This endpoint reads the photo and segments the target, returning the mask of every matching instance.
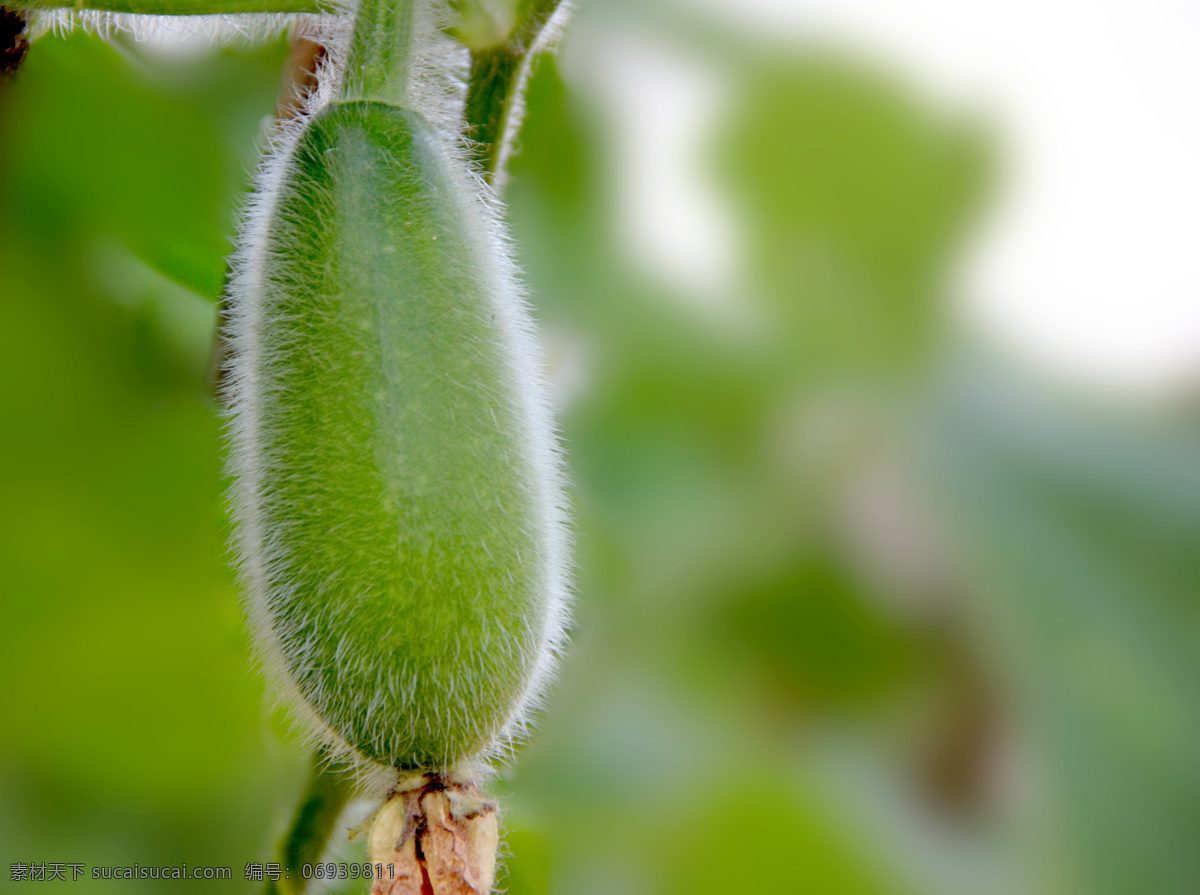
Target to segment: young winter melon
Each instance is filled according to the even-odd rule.
[[[559,465],[531,327],[494,215],[435,129],[414,111],[374,100],[334,101],[300,125],[263,176],[263,188],[247,219],[231,292],[229,406],[238,552],[264,660],[310,726],[326,744],[380,768],[446,773],[513,736],[550,668],[561,635],[565,554]]]

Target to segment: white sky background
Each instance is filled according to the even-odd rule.
[[[1001,139],[1006,179],[966,260],[958,288],[965,318],[1060,374],[1138,393],[1159,394],[1200,377],[1200,0],[1009,0],[984,4],[927,0],[676,0],[694,9],[699,5],[776,43],[793,38],[833,43],[883,63],[930,100],[989,117]],[[688,149],[719,110],[720,94],[698,60],[673,59],[668,47],[640,44],[628,32],[570,48],[618,74],[596,89],[620,129],[616,147],[625,193],[619,200],[624,231],[647,265],[713,304],[737,256],[736,233],[716,196],[708,194]]]

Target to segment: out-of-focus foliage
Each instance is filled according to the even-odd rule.
[[[885,375],[929,357],[931,335],[943,309],[938,299],[951,255],[978,208],[986,158],[976,133],[917,108],[909,95],[884,75],[829,53],[758,59],[737,86],[739,96],[724,130],[724,168],[749,233],[749,266],[771,307],[798,367],[818,377],[817,386],[827,386],[832,375]]]
[[[1194,757],[1200,753],[1200,604],[1196,601],[1200,579],[1200,429],[1196,421],[1106,411],[1035,391],[1032,384],[978,364],[957,373],[933,400],[924,433],[929,472],[958,531],[956,540],[984,604],[982,613],[1013,688],[1013,700],[1028,728],[1037,788],[1046,819],[1041,831],[1062,848],[1046,854],[1054,892],[1184,892],[1200,878],[1200,773]]]
[[[225,556],[218,420],[206,383],[226,239],[260,119],[272,106],[284,47],[221,55],[192,64],[142,61],[82,35],[36,42],[19,79],[1,98],[3,127],[0,149],[0,358],[5,422],[0,447],[3,622],[0,626],[0,710],[6,718],[0,743],[0,830],[6,862],[73,861],[93,865],[171,863],[228,864],[263,854],[261,843],[296,784],[263,720],[260,688],[247,664],[247,640]],[[138,891],[138,883],[93,884],[111,891]],[[174,891],[211,891],[212,883],[182,883]]]
[[[987,196],[988,151],[979,134],[920,103],[890,75],[829,50],[774,52],[633,7],[582,4],[573,41],[619,26],[703,55],[728,72],[726,116],[705,153],[712,176],[746,234],[736,326],[715,319],[642,273],[624,254],[610,198],[617,193],[608,121],[577,84],[563,85],[572,46],[539,63],[508,191],[509,216],[564,400],[560,418],[574,482],[579,569],[574,645],[536,736],[496,784],[507,807],[505,885],[513,895],[761,891],[842,893],[1188,891],[1200,876],[1190,834],[1200,827],[1197,773],[1197,510],[1194,433],[1184,427],[1095,418],[960,345],[950,365],[943,282],[959,241]],[[97,891],[257,890],[241,873],[247,861],[267,861],[303,785],[306,759],[265,711],[225,556],[218,412],[206,382],[224,257],[261,122],[273,110],[284,46],[176,57],[79,35],[35,42],[21,77],[0,96],[0,379],[6,423],[0,445],[0,682],[0,833],[5,861],[231,865],[234,883],[86,883]]]

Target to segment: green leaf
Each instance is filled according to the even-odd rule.
[[[958,369],[932,405],[925,441],[930,474],[946,506],[951,530],[958,536],[1033,743],[1045,809],[1046,891],[1100,893],[1189,891],[1200,874],[1200,764],[1200,502],[1200,428],[1195,421],[1113,411],[1047,392],[1005,370]]]
[[[215,300],[221,294],[238,190],[244,185],[260,120],[273,107],[283,49],[281,42],[251,53],[225,52],[195,63],[144,59],[150,75],[128,64],[115,49],[94,36],[78,33],[61,40],[45,38],[34,43],[21,77],[9,94],[7,129],[14,135],[5,168],[23,173],[9,185],[23,229],[62,242],[71,234],[124,244],[158,271],[196,293]]]
[[[963,229],[975,210],[987,170],[982,136],[962,123],[935,113],[890,75],[853,60],[810,52],[802,57],[768,57],[748,62],[717,155],[720,173],[747,227],[750,271],[772,312],[777,313],[800,363],[821,374],[846,372],[890,374],[923,357],[936,330],[944,271]]]

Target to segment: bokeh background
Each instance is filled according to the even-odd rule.
[[[573,646],[535,737],[494,782],[506,807],[503,885],[512,895],[707,895],[711,893],[1182,893],[1200,890],[1200,321],[1196,240],[1200,20],[1180,4],[883,4],[582,1],[559,51],[538,64],[508,191],[509,218],[543,332],[571,472],[578,559]],[[0,88],[0,868],[19,862],[230,865],[232,882],[11,883],[12,887],[122,892],[257,891],[243,865],[272,860],[308,767],[255,672],[228,561],[220,421],[209,383],[215,318],[237,206],[276,98],[287,42],[273,38],[215,48],[204,38],[40,37],[17,80]],[[338,840],[333,858],[361,861],[360,844]]]

